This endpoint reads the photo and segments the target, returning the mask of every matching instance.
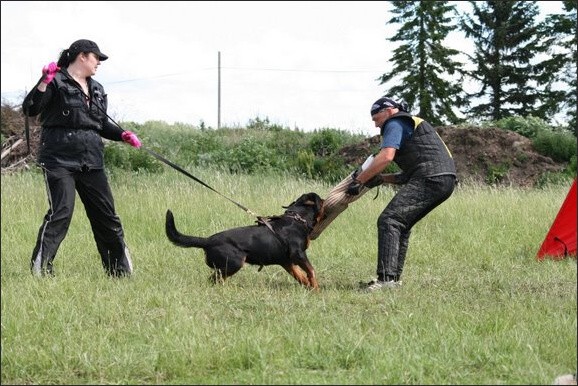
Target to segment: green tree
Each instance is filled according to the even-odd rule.
[[[393,51],[390,70],[378,78],[381,85],[401,78],[401,82],[389,88],[385,93],[394,97],[402,97],[412,109],[418,111],[418,115],[437,125],[460,122],[455,110],[467,106],[462,87],[462,64],[452,59],[453,56],[460,54],[460,51],[447,47],[444,41],[453,28],[453,15],[455,15],[455,6],[449,4],[445,1],[391,1],[393,17],[387,22],[402,25],[394,36],[387,40],[403,43]]]
[[[536,69],[541,81],[545,86],[544,93],[547,101],[542,108],[546,114],[565,113],[569,119],[568,128],[576,134],[578,89],[576,76],[578,63],[577,48],[577,37],[578,33],[577,18],[577,1],[563,1],[565,14],[559,14],[549,15],[541,26],[541,36],[545,36],[543,44],[549,47],[549,58],[538,65]]]
[[[547,54],[547,46],[541,42],[540,25],[534,22],[539,11],[535,1],[501,1],[469,1],[473,8],[472,14],[463,16],[460,26],[468,38],[473,38],[475,48],[474,57],[469,56],[476,68],[468,74],[481,85],[480,90],[470,95],[480,102],[469,110],[469,114],[474,118],[497,120],[514,115],[525,116],[534,115],[547,120],[546,109],[539,109],[547,100],[544,90],[542,78],[536,75],[536,58],[541,54]]]

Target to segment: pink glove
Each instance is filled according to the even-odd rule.
[[[60,69],[55,62],[51,62],[43,67],[42,72],[43,75],[42,80],[43,83],[48,84],[52,81],[56,74]]]
[[[137,136],[133,132],[129,131],[124,131],[121,135],[123,141],[127,142],[127,143],[136,148],[140,148],[141,147],[141,143]]]

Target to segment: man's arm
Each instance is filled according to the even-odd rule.
[[[356,180],[363,184],[379,173],[383,170],[392,162],[396,152],[396,149],[391,147],[386,147],[381,149],[379,153],[375,156],[373,161],[366,169],[361,172],[356,176]],[[390,182],[385,180],[384,180],[384,182]]]

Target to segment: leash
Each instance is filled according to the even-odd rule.
[[[262,218],[256,214],[246,207],[228,197],[224,195],[207,184],[185,170],[181,167],[172,162],[159,154],[141,145],[140,148],[153,156],[162,162],[168,165],[204,186],[228,200],[247,212],[248,213],[258,218]],[[265,224],[271,229],[272,229],[269,224]]]
[[[263,218],[259,216],[246,207],[226,196],[213,188],[193,175],[174,163],[157,153],[141,145],[140,148],[156,158],[162,162],[168,165],[192,179],[226,199],[233,203],[240,208],[259,219]],[[75,86],[85,97],[90,98],[84,91],[77,83],[77,82],[68,75],[66,71],[59,70],[66,78],[72,82]],[[112,122],[123,131],[126,131],[97,104],[94,105]],[[271,226],[266,221],[265,224],[270,230],[274,232]]]

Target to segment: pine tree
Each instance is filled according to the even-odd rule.
[[[454,6],[445,1],[391,1],[393,17],[387,23],[397,23],[402,25],[394,36],[386,40],[403,43],[393,51],[393,56],[389,61],[391,70],[383,74],[378,80],[383,84],[401,78],[401,82],[389,88],[384,94],[404,99],[414,111],[419,108],[417,114],[435,125],[460,122],[455,110],[467,105],[461,85],[461,64],[451,58],[461,53],[457,50],[449,48],[444,44],[444,40],[453,28],[451,13],[456,11]]]
[[[568,128],[576,134],[577,130],[578,88],[576,75],[578,66],[577,43],[578,28],[577,21],[577,1],[563,1],[565,14],[557,14],[548,16],[542,26],[542,31],[541,35],[545,37],[543,44],[548,48],[549,58],[536,66],[536,71],[541,83],[545,85],[544,95],[546,100],[542,107],[545,113],[551,115],[558,113],[565,113],[569,119]]]
[[[473,17],[465,15],[461,23],[461,29],[474,41],[475,49],[474,58],[470,57],[476,67],[469,75],[482,85],[480,91],[470,95],[481,102],[470,109],[470,115],[475,118],[488,118],[495,121],[509,116],[517,115],[525,117],[531,115],[547,120],[546,109],[540,109],[546,99],[542,79],[535,73],[537,57],[547,53],[547,47],[541,42],[539,25],[534,21],[539,11],[535,1],[469,1],[473,8]]]

